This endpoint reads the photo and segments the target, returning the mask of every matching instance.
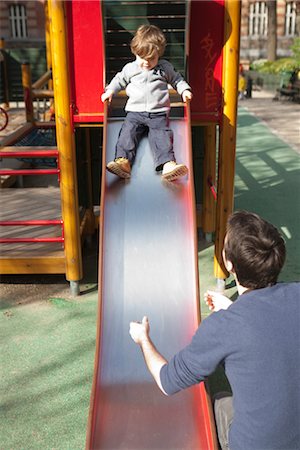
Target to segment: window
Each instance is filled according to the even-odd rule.
[[[296,2],[294,1],[288,1],[286,4],[285,25],[285,35],[288,36],[295,36],[296,34]]]
[[[27,22],[26,9],[24,5],[19,4],[9,5],[9,16],[11,25],[11,29],[12,37],[16,39],[22,39],[27,38]]]
[[[257,1],[250,4],[249,19],[249,35],[257,37],[260,36],[267,36],[268,14],[268,10],[266,2]]]

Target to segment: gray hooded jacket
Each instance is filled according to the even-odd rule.
[[[180,73],[176,72],[171,64],[167,61],[162,59],[158,63],[152,70],[143,70],[138,64],[136,60],[125,65],[120,73],[119,71],[106,88],[112,90],[114,94],[126,88],[126,93],[129,98],[125,107],[125,111],[138,112],[160,112],[169,111],[170,107],[170,102],[168,88],[169,83],[180,95],[186,90],[191,90],[191,88],[183,78]]]

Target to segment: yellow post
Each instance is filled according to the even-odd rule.
[[[0,38],[0,56],[1,70],[3,74],[4,97],[4,103],[6,108],[9,108],[9,94],[8,81],[7,68],[7,64],[5,50],[5,40],[4,38]]]
[[[239,54],[240,30],[240,20],[241,2],[237,0],[225,0],[225,24],[224,35],[225,43],[223,51],[223,79],[222,83],[224,99],[224,105],[220,136],[218,168],[218,188],[216,224],[216,235],[215,248],[214,269],[215,277],[219,280],[224,280],[228,275],[222,260],[222,253],[223,243],[226,232],[226,225],[228,217],[233,210],[234,186],[235,162],[236,137],[237,115],[237,97]]]
[[[56,131],[59,154],[59,158],[61,174],[60,179],[62,214],[64,225],[66,268],[66,277],[70,282],[72,294],[75,295],[79,293],[79,281],[82,277],[82,262],[80,232],[80,225],[77,186],[76,157],[74,133],[71,122],[70,105],[69,78],[67,52],[67,44],[64,1],[60,0],[49,0],[49,15],[51,24],[53,76],[54,93],[56,112]]]
[[[210,235],[215,231],[215,222],[216,202],[210,189],[209,182],[215,184],[216,172],[216,124],[210,124],[205,127],[205,133],[204,137],[205,143],[205,149],[203,167],[203,201],[202,224],[202,229],[206,236],[206,239],[210,241],[211,239]]]
[[[26,119],[27,122],[34,122],[33,102],[32,101],[32,86],[31,69],[29,63],[26,62],[21,65],[22,77],[22,81],[24,96]]]
[[[45,9],[44,7],[45,15],[45,34],[46,50],[46,54],[47,70],[48,70],[52,69],[52,65],[51,44],[50,24],[49,13],[49,8],[48,1],[50,0],[46,0],[45,3]],[[48,88],[49,90],[53,89],[53,84],[52,79],[48,81]]]

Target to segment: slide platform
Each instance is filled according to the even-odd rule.
[[[87,449],[136,449],[205,450],[217,448],[210,404],[206,394],[204,383],[169,397],[161,393],[146,368],[140,349],[132,340],[129,334],[129,321],[140,320],[145,314],[149,317],[152,339],[159,350],[167,359],[189,342],[200,321],[199,306],[198,263],[192,158],[190,141],[191,133],[189,118],[170,119],[174,137],[174,148],[177,161],[185,163],[189,168],[189,175],[173,183],[162,180],[161,175],[155,172],[152,156],[147,137],[140,142],[130,180],[122,180],[110,173],[105,173],[102,184],[102,201],[100,231],[99,294],[98,329],[94,377],[87,436]],[[104,129],[105,154],[103,164],[113,159],[115,145],[123,119],[108,119]]]

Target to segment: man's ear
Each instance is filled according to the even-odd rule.
[[[225,267],[228,272],[233,273],[234,273],[234,268],[232,262],[226,259],[224,247],[222,251],[222,256]]]
[[[225,268],[226,268],[228,272],[233,273],[235,272],[234,269],[232,262],[225,259],[224,260]]]

